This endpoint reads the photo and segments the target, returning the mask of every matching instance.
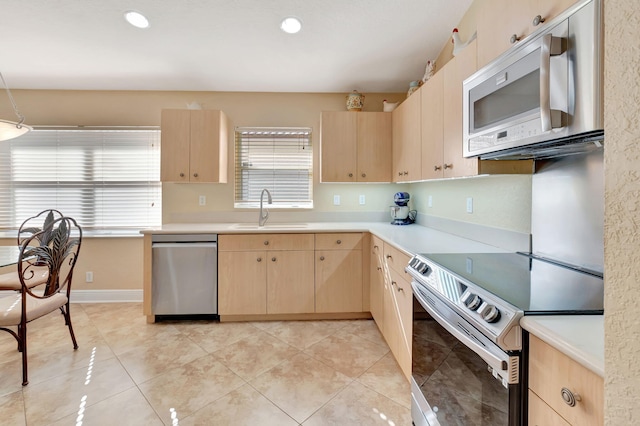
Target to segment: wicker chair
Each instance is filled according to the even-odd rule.
[[[18,350],[22,352],[23,386],[28,384],[27,341],[27,327],[29,323],[59,309],[64,317],[65,324],[69,329],[74,349],[78,348],[71,321],[69,300],[74,267],[77,261],[81,245],[82,231],[75,220],[69,217],[60,217],[49,222],[40,230],[22,240],[17,273],[21,285],[20,290],[13,295],[0,298],[0,329],[13,335],[18,343]],[[33,287],[28,279],[34,275],[34,270],[40,270],[45,267],[48,272],[43,286]]]

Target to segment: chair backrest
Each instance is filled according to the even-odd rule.
[[[26,219],[21,225],[18,231],[17,240],[18,246],[21,246],[24,240],[44,230],[49,230],[50,232],[52,222],[56,219],[64,216],[60,211],[53,209],[48,209]],[[48,239],[50,239],[51,233],[49,232],[46,232],[39,234],[39,240],[46,244]]]
[[[46,222],[42,229],[23,239],[21,246],[18,265],[18,275],[20,279],[23,292],[39,298],[48,297],[58,292],[66,291],[68,297],[71,287],[73,272],[80,250],[82,238],[82,229],[73,218],[63,216]],[[49,274],[43,294],[28,286],[28,279],[36,268],[48,267]]]

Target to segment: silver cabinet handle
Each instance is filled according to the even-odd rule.
[[[349,173],[348,176],[349,177],[353,177],[353,173]]]
[[[537,26],[540,24],[545,22],[545,17],[544,19],[541,15],[537,15],[533,20],[532,22],[533,26]]]
[[[259,256],[257,259],[257,262],[261,262],[262,260],[261,256],[260,258]]]
[[[264,245],[269,245],[269,241],[267,240],[265,240],[264,243]]]
[[[575,393],[575,394],[568,389],[563,387],[561,390],[561,394],[562,398],[566,404],[572,407],[573,407],[577,404],[575,403],[581,401],[581,398],[579,394]]]
[[[446,164],[445,162],[444,167],[445,171],[447,169],[453,168],[453,164]]]
[[[515,34],[513,34],[510,38],[510,42],[511,44],[515,44],[517,42],[521,40],[521,39],[522,38]]]
[[[392,259],[392,256],[390,255],[386,255],[387,260],[388,259]]]
[[[184,177],[185,176],[184,173],[180,173],[179,175],[180,177]]]
[[[276,257],[272,257],[271,261],[272,259],[272,262],[274,262],[276,261]]]
[[[366,176],[366,173],[362,173],[361,176],[363,178],[367,177]]]
[[[193,176],[197,178],[198,177],[198,173],[194,173]]]
[[[408,171],[404,171],[403,174],[404,175],[408,175]]]
[[[442,169],[442,166],[440,166],[436,165],[435,167],[434,165],[434,171],[438,171]]]
[[[323,257],[322,255],[320,258],[321,261],[324,261],[325,259],[324,255]]]
[[[337,244],[341,244],[341,240],[337,240],[336,242]]]

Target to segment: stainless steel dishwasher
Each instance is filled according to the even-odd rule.
[[[197,234],[193,235],[183,234],[159,234],[152,237],[152,309],[154,315],[217,315],[217,234]]]

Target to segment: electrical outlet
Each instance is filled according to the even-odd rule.
[[[428,207],[431,208],[433,207],[433,202],[432,197],[430,194],[428,197]]]
[[[91,271],[87,271],[86,273],[85,282],[90,283],[94,282],[93,281],[93,272]]]
[[[365,205],[365,195],[359,195],[359,204],[361,205]]]
[[[466,212],[469,213],[473,213],[473,201],[472,197],[468,197],[466,200]]]
[[[206,196],[204,195],[200,195],[199,198],[199,206],[205,206],[206,204]]]
[[[333,203],[335,206],[339,206],[340,204],[340,195],[334,195],[333,198]]]

